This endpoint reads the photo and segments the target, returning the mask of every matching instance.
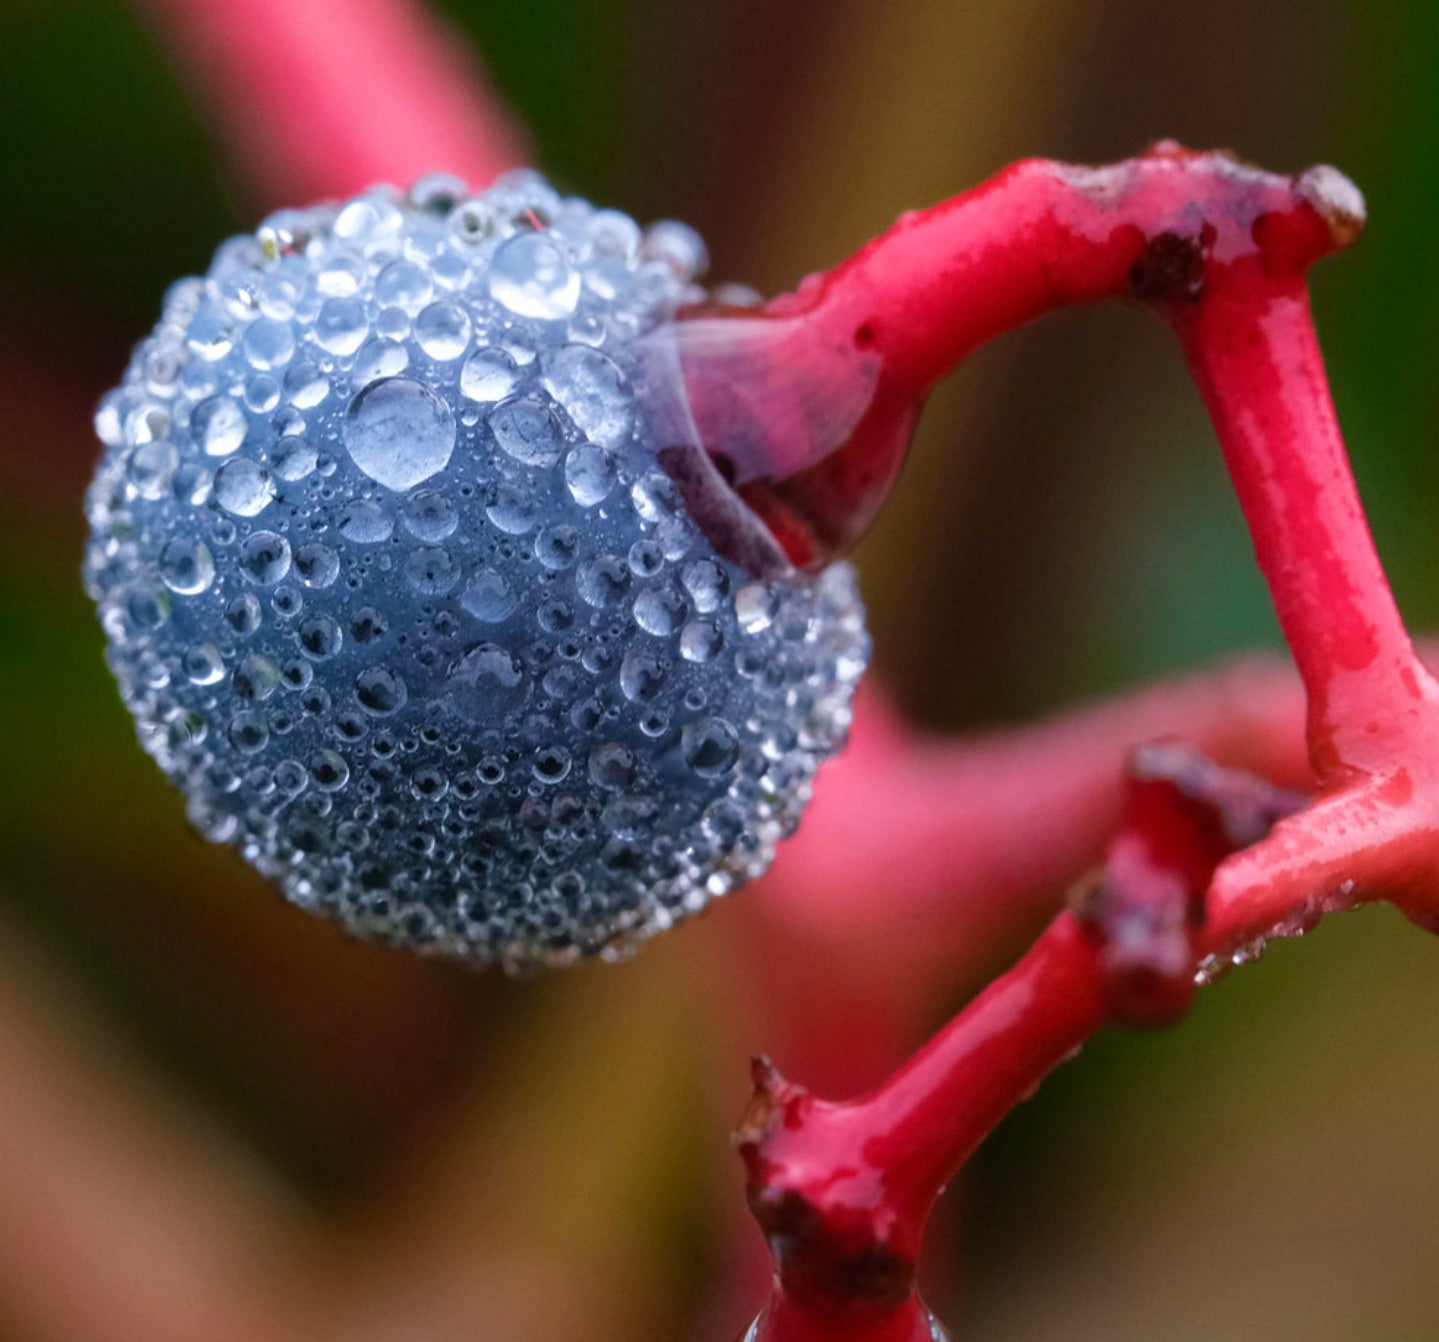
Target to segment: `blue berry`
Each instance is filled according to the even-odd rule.
[[[796,826],[817,764],[840,746],[868,647],[852,573],[841,565],[812,580],[787,568],[731,497],[721,500],[699,461],[664,332],[676,305],[696,299],[703,247],[678,224],[642,232],[628,217],[561,196],[527,172],[474,196],[451,178],[426,179],[406,195],[378,188],[340,204],[281,214],[219,248],[208,275],[172,287],[160,321],[96,416],[106,451],[90,491],[86,579],[109,640],[108,657],[145,747],[184,791],[197,829],[236,848],[299,905],[332,915],[351,931],[448,957],[518,966],[623,950],[766,869],[777,841]]]

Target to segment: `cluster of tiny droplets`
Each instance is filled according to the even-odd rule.
[[[209,838],[234,845],[298,905],[330,914],[352,931],[444,956],[518,966],[621,951],[766,869],[776,842],[796,825],[818,763],[840,746],[868,646],[851,571],[757,580],[713,550],[656,464],[637,342],[700,294],[703,246],[689,229],[667,222],[642,231],[629,217],[557,195],[536,173],[514,173],[478,196],[450,177],[281,215],[219,248],[208,275],[172,287],[160,321],[96,416],[106,451],[89,495],[88,586],[100,609],[111,664],[145,747],[188,796],[191,821]]]

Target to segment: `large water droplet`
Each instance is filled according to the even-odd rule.
[[[466,650],[449,671],[450,701],[458,712],[475,721],[504,725],[508,717],[524,705],[532,687],[523,666],[509,650],[497,644],[488,642],[476,645]]]
[[[323,660],[336,654],[342,645],[343,635],[338,623],[330,615],[319,614],[306,618],[299,626],[296,634],[302,650],[308,656],[316,660]]]
[[[383,337],[374,337],[365,343],[357,355],[353,369],[355,382],[363,384],[382,378],[393,377],[405,371],[409,364],[409,353],[404,345]]]
[[[681,631],[679,643],[681,654],[687,661],[702,664],[711,660],[723,647],[723,635],[715,625],[707,621],[691,621]]]
[[[452,410],[437,395],[419,383],[403,378],[388,378],[369,384],[352,400],[342,428],[345,445],[356,465],[369,477],[397,493],[411,488],[446,468],[453,450],[457,433]]]
[[[153,440],[141,444],[133,453],[128,464],[127,475],[136,492],[145,498],[156,499],[162,497],[173,479],[179,466],[179,456],[174,444],[163,440]]]
[[[423,269],[413,261],[398,260],[386,266],[377,277],[375,285],[375,296],[381,305],[397,307],[412,315],[420,310],[432,296],[433,288]]]
[[[508,396],[520,379],[514,360],[502,350],[486,348],[478,351],[467,360],[461,371],[460,390],[465,397],[478,402],[496,402]]]
[[[292,558],[290,545],[284,537],[272,532],[260,531],[251,534],[242,545],[238,559],[243,577],[258,585],[269,586],[279,582],[290,570]]]
[[[238,635],[244,637],[254,633],[262,626],[262,612],[258,599],[251,593],[242,593],[227,604],[224,614],[225,623]]]
[[[471,329],[470,319],[462,308],[453,303],[441,301],[431,304],[420,313],[414,324],[415,339],[425,354],[437,361],[446,362],[459,358],[469,344]]]
[[[581,566],[576,577],[576,587],[581,597],[590,605],[599,609],[607,608],[622,598],[629,589],[631,577],[628,567],[616,556],[604,555]]]
[[[281,480],[292,483],[305,479],[317,469],[319,459],[317,448],[301,436],[290,436],[281,440],[270,452],[269,459],[272,471]]]
[[[341,513],[337,528],[344,538],[356,544],[375,544],[388,540],[393,533],[394,523],[389,514],[377,504],[367,501],[360,501],[351,505]]]
[[[162,579],[171,590],[182,595],[193,595],[205,591],[212,584],[215,574],[213,559],[208,548],[203,542],[186,537],[176,537],[166,543],[159,556],[159,568]]]
[[[404,680],[389,668],[382,666],[371,666],[360,672],[355,681],[355,695],[362,708],[374,716],[388,716],[402,708],[408,700],[408,691]]]
[[[246,358],[253,367],[260,370],[270,370],[283,365],[292,357],[295,349],[295,338],[289,322],[268,317],[258,319],[247,329],[242,345]]]
[[[729,591],[729,577],[717,563],[703,558],[687,565],[681,575],[683,584],[690,595],[698,612],[705,614],[715,611]]]
[[[201,686],[211,685],[219,681],[223,675],[224,665],[222,657],[213,644],[206,643],[191,646],[182,654],[181,669],[187,680],[194,685]]]
[[[243,410],[237,402],[226,396],[213,396],[196,406],[191,417],[191,431],[205,453],[212,456],[225,456],[237,450],[245,439],[247,424]]]
[[[667,585],[643,590],[633,603],[633,614],[636,624],[647,633],[659,637],[669,636],[683,622],[687,613],[686,602],[677,590]]]
[[[237,750],[247,754],[256,753],[266,745],[270,735],[267,719],[262,712],[255,710],[241,710],[231,719],[227,733],[230,742]]]
[[[248,458],[234,458],[222,465],[215,475],[214,490],[217,503],[226,511],[236,516],[251,517],[264,510],[275,496],[269,472]]]
[[[513,236],[499,248],[492,259],[487,279],[490,292],[495,301],[519,316],[549,320],[566,319],[576,310],[581,290],[580,277],[553,242],[536,232]]]
[[[592,442],[603,447],[618,448],[628,440],[634,421],[634,401],[618,364],[599,351],[584,345],[571,344],[545,354],[541,360],[543,385],[566,412],[577,428]]]
[[[622,692],[631,702],[645,702],[653,699],[659,694],[667,675],[667,666],[662,660],[649,654],[632,651],[626,653],[621,665],[619,679]]]
[[[734,604],[735,613],[741,629],[747,634],[757,634],[769,628],[777,612],[779,602],[770,587],[761,583],[751,583],[741,588],[735,593]]]
[[[733,769],[739,755],[739,738],[730,723],[721,718],[705,717],[686,725],[681,732],[681,751],[687,764],[698,776],[709,779],[720,779]]]
[[[564,471],[566,484],[574,500],[583,507],[591,507],[605,499],[616,484],[616,472],[613,458],[606,450],[589,444],[580,444],[566,456]]]
[[[315,319],[314,336],[317,343],[328,352],[341,357],[354,354],[366,339],[369,329],[365,303],[359,297],[335,297],[327,300],[321,307]]]
[[[486,516],[495,527],[509,535],[522,535],[534,527],[538,519],[540,508],[531,491],[514,484],[502,483],[496,488],[494,501],[486,506]]]
[[[280,682],[280,670],[271,659],[257,654],[250,654],[243,659],[235,669],[232,678],[232,687],[237,697],[248,700],[261,701],[268,699],[278,687]]]
[[[294,556],[294,566],[302,582],[308,587],[318,589],[328,587],[338,578],[340,567],[339,560],[334,551],[321,542],[309,542],[296,549]]]
[[[454,505],[444,493],[433,489],[419,490],[403,503],[401,515],[404,526],[415,539],[430,542],[438,542],[450,536],[456,529],[458,518]]]
[[[595,747],[590,754],[588,764],[589,776],[595,784],[606,789],[619,790],[630,787],[635,780],[637,769],[633,752],[621,744],[610,742]]]
[[[461,599],[461,605],[479,620],[490,623],[497,623],[505,619],[514,609],[517,603],[517,598],[504,577],[493,569],[485,568],[475,575],[465,589]]]
[[[322,790],[328,792],[337,792],[343,789],[348,781],[350,774],[349,766],[341,755],[331,749],[321,749],[310,759],[309,772],[312,781]]]
[[[422,596],[444,595],[455,586],[460,576],[460,569],[452,555],[442,547],[422,547],[412,552],[407,558],[404,565],[404,574],[411,587]]]
[[[496,441],[505,452],[524,464],[541,467],[551,466],[558,462],[564,449],[563,432],[554,412],[547,403],[522,397],[502,403],[491,413],[489,424]]]

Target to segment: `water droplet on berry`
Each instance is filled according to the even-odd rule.
[[[317,589],[329,587],[339,576],[340,564],[335,552],[321,542],[308,542],[294,551],[294,568],[302,583],[311,588]]]
[[[179,467],[179,455],[173,444],[166,441],[148,441],[136,448],[130,459],[127,473],[131,485],[142,498],[159,499],[168,489]]]
[[[684,621],[687,611],[686,603],[678,592],[666,585],[647,589],[637,596],[633,605],[633,613],[636,624],[647,633],[660,637],[670,635]]]
[[[369,384],[351,401],[343,427],[344,443],[353,461],[368,477],[396,492],[406,491],[446,468],[455,445],[456,429],[453,411],[436,394],[423,385],[406,378],[388,378]]]
[[[309,766],[310,777],[317,787],[326,792],[340,792],[345,788],[350,776],[349,766],[343,756],[331,749],[321,749],[312,756]]]
[[[628,441],[634,422],[634,400],[620,367],[603,353],[584,345],[570,344],[541,356],[542,384],[580,431],[593,443],[611,449],[618,448]]]
[[[318,450],[312,443],[302,437],[292,436],[281,440],[269,454],[269,460],[272,473],[283,482],[292,483],[305,479],[315,472],[319,464]]]
[[[243,442],[247,431],[247,425],[243,410],[239,404],[227,396],[214,396],[197,405],[191,415],[191,431],[196,437],[205,453],[211,456],[225,456],[237,450]]]
[[[735,593],[734,606],[741,630],[749,635],[766,631],[773,622],[778,604],[774,593],[765,583],[746,584]]]
[[[407,531],[418,540],[435,543],[449,537],[458,526],[458,515],[454,504],[447,495],[437,490],[425,489],[413,493],[402,506],[401,519]]]
[[[352,542],[363,545],[377,544],[389,540],[394,530],[393,520],[385,510],[373,502],[363,501],[351,505],[342,512],[338,521],[338,529],[341,535]]]
[[[453,303],[443,301],[430,304],[420,313],[414,324],[415,339],[424,353],[436,361],[447,362],[458,358],[466,349],[470,340],[471,326],[470,319],[460,307]]]
[[[500,401],[510,394],[520,379],[514,360],[502,350],[487,348],[478,351],[468,359],[461,370],[460,387],[462,395],[477,402],[488,403]]]
[[[363,384],[385,378],[395,377],[407,370],[410,360],[406,346],[385,337],[373,337],[360,348],[354,363],[353,373],[356,383]]]
[[[486,517],[497,529],[508,535],[522,535],[533,529],[539,517],[540,507],[533,491],[526,487],[504,482],[496,488],[494,501],[486,506]]]
[[[386,266],[375,282],[375,298],[382,306],[395,308],[412,315],[419,312],[429,301],[433,293],[433,286],[423,269],[413,261],[398,260]]]
[[[424,547],[411,552],[404,562],[404,574],[411,587],[422,596],[438,596],[449,592],[460,579],[460,570],[452,555],[442,547]]]
[[[691,621],[681,630],[679,647],[682,655],[686,660],[699,664],[709,662],[724,646],[723,636],[715,625],[707,621]]]
[[[490,414],[489,425],[498,445],[514,459],[526,465],[542,467],[555,465],[565,450],[562,429],[552,409],[544,402],[526,398],[504,401]]]
[[[606,450],[587,444],[582,444],[571,451],[566,458],[564,470],[567,487],[575,501],[583,507],[591,507],[603,501],[611,492],[617,480],[614,458]]]
[[[166,543],[159,556],[159,569],[162,580],[171,591],[184,595],[194,595],[206,591],[213,583],[215,571],[210,549],[201,541],[187,537],[177,537]]]
[[[408,698],[407,686],[402,678],[385,666],[371,666],[360,672],[355,681],[355,696],[361,707],[374,716],[379,717],[392,715],[404,707]]]
[[[277,583],[290,571],[292,559],[291,547],[286,539],[275,532],[258,531],[251,534],[241,546],[239,558],[240,571],[243,577],[256,585],[267,586]]]
[[[252,634],[259,630],[262,624],[262,611],[258,600],[253,594],[243,593],[230,601],[224,610],[224,621],[231,631],[242,637]]]
[[[498,721],[521,708],[529,697],[531,686],[523,666],[509,650],[496,643],[486,642],[467,649],[451,669],[447,679],[451,700],[460,714],[477,721]]]
[[[249,326],[242,341],[242,349],[248,361],[255,369],[263,371],[272,370],[285,364],[293,355],[295,348],[294,334],[289,322],[265,317],[257,320]]]
[[[667,667],[661,659],[651,654],[637,651],[631,651],[625,654],[620,670],[620,686],[625,698],[633,702],[646,702],[658,697],[667,675]]]
[[[191,683],[197,686],[206,686],[214,684],[222,678],[224,671],[224,662],[218,650],[213,644],[205,643],[192,646],[183,653],[181,663],[181,671]]]
[[[308,656],[316,660],[322,660],[333,656],[340,650],[343,640],[342,630],[334,618],[326,614],[318,614],[306,618],[298,627],[297,636],[302,651]]]
[[[629,570],[623,562],[614,556],[603,555],[582,565],[577,574],[576,587],[581,597],[590,605],[600,610],[614,605],[625,596],[630,587],[631,577]]]
[[[268,742],[270,733],[267,719],[262,712],[254,710],[242,710],[231,718],[227,731],[228,738],[232,745],[243,754],[253,754],[263,749]]]
[[[491,568],[484,568],[468,582],[461,599],[461,603],[465,610],[483,622],[498,623],[508,617],[515,608],[518,599],[503,576]]]
[[[495,253],[488,272],[488,291],[494,300],[516,315],[545,320],[557,320],[569,317],[577,308],[581,286],[580,277],[554,243],[539,233],[524,233],[508,239]]]
[[[233,458],[223,464],[215,474],[213,485],[216,501],[225,511],[240,517],[255,517],[268,506],[274,497],[274,488],[268,471],[247,458]]]

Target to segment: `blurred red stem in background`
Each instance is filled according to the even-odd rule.
[[[406,185],[428,171],[449,171],[480,187],[528,158],[524,133],[481,76],[465,45],[439,26],[431,12],[412,0],[135,0],[154,19],[200,97],[207,102],[246,178],[275,206],[292,206],[353,193],[381,181]]]

